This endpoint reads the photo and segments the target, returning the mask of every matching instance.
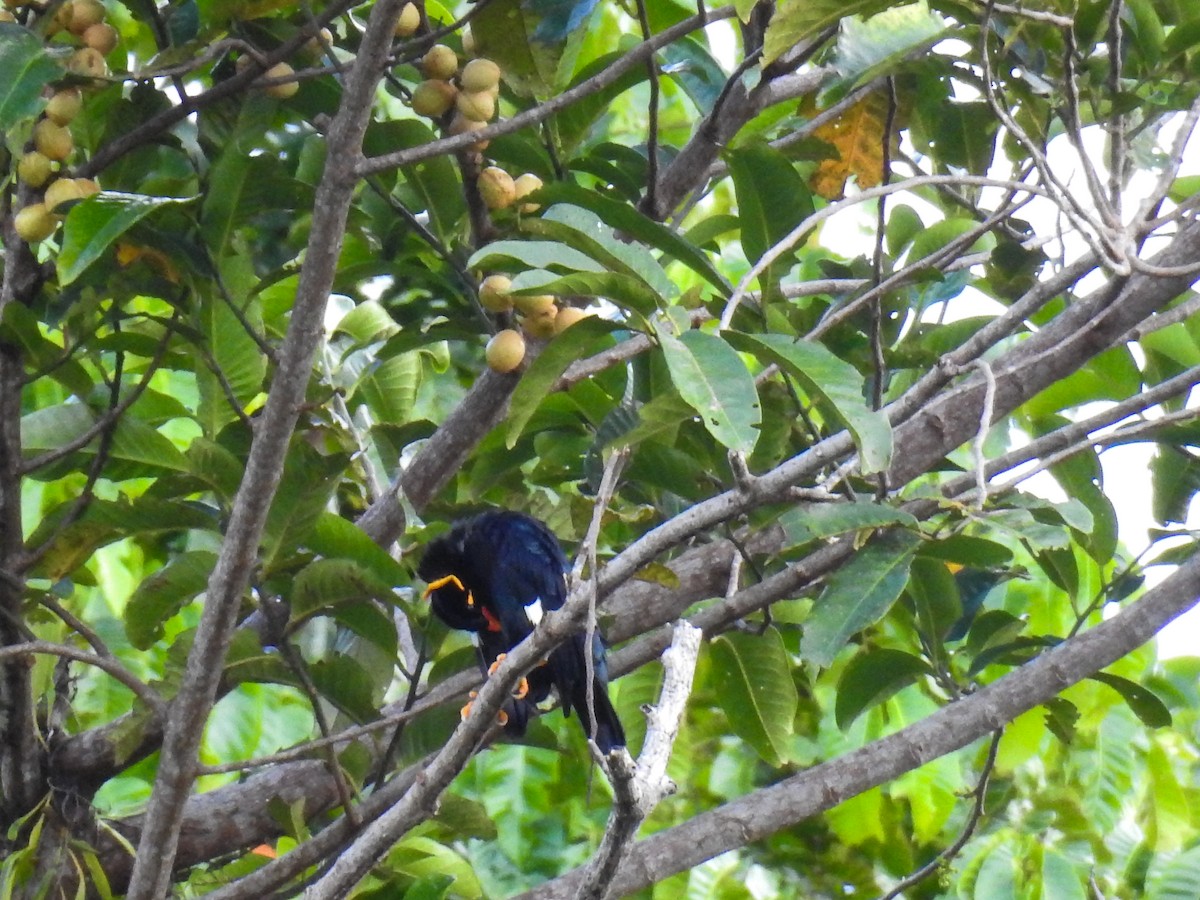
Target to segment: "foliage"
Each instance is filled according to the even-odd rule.
[[[473,753],[484,726],[458,710],[479,679],[472,649],[429,616],[413,561],[451,519],[488,506],[521,509],[548,522],[597,586],[616,703],[636,754],[661,682],[659,625],[687,616],[709,635],[668,771],[678,788],[641,829],[672,849],[621,868],[617,888],[649,897],[1196,897],[1200,839],[1197,659],[1157,660],[1145,641],[1200,594],[1188,508],[1200,487],[1200,435],[1186,397],[1200,377],[1195,176],[1180,173],[1199,101],[1200,17],[1189,5],[1145,0],[1027,3],[745,0],[715,11],[690,1],[426,0],[406,33],[400,0],[354,3],[10,3],[0,24],[0,236],[0,896],[162,896],[164,879],[226,898],[288,895],[430,898],[560,895],[600,842],[614,799],[575,725],[550,712],[523,736]],[[434,43],[499,63],[498,115],[420,117],[411,107]],[[940,715],[984,708],[983,725],[949,725],[944,749],[907,743],[893,776],[864,771],[854,754]],[[1119,501],[1106,450],[1129,443],[1147,449],[1146,491]],[[500,328],[525,328],[530,349],[518,375],[488,371],[483,346]],[[73,89],[83,100],[44,182],[30,168]],[[1118,532],[1118,503],[1141,503],[1161,526],[1149,539]],[[513,310],[485,310],[478,284],[486,273],[511,275]],[[1006,685],[1056,659],[1026,696],[1006,699]],[[389,816],[405,823],[374,853],[363,838]],[[719,820],[741,800],[755,808],[735,825]],[[27,230],[39,207],[49,234]]]

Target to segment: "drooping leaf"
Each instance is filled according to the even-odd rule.
[[[1149,728],[1169,727],[1172,723],[1172,716],[1169,710],[1159,697],[1151,690],[1126,678],[1105,672],[1099,672],[1089,677],[1115,689],[1126,702],[1137,717]]]
[[[834,119],[816,129],[813,136],[835,148],[837,156],[820,160],[808,183],[815,194],[828,200],[836,200],[844,196],[846,183],[852,175],[859,189],[871,188],[879,184],[883,176],[884,154],[884,133],[888,112],[888,100],[882,91],[874,91],[855,103]]]
[[[868,648],[854,657],[846,667],[839,679],[835,709],[835,718],[839,727],[845,729],[864,711],[883,702],[898,691],[931,672],[925,660],[903,651],[886,648]]]
[[[9,130],[22,120],[34,118],[44,107],[43,87],[63,75],[63,69],[48,53],[43,41],[30,30],[11,22],[0,22],[0,133]]]
[[[357,722],[365,722],[374,718],[377,712],[375,690],[369,674],[359,661],[347,655],[338,654],[329,658],[316,661],[309,666],[309,674],[319,694],[334,704]]]
[[[1152,509],[1155,520],[1165,526],[1173,522],[1184,522],[1192,499],[1200,489],[1200,460],[1183,449],[1160,443],[1157,451],[1150,461],[1153,491],[1152,498]]]
[[[884,616],[903,590],[908,578],[912,559],[921,539],[911,531],[893,530],[868,543],[854,558],[836,572],[825,589],[814,603],[813,612],[805,626],[801,647],[802,656],[817,666],[828,667],[853,635],[874,623]]]
[[[501,66],[506,83],[521,95],[542,98],[561,91],[574,69],[574,63],[587,30],[586,24],[596,5],[595,0],[499,0],[480,8],[471,22],[477,53],[494,60]]]
[[[791,665],[779,633],[768,627],[761,636],[732,632],[719,636],[711,645],[715,674],[719,681],[718,695],[732,727],[739,736],[753,747],[766,762],[778,766],[787,759],[787,743],[791,735],[798,697],[791,675]]]
[[[127,414],[119,420],[108,449],[108,459],[130,464],[130,471],[156,475],[164,472],[185,472],[188,468],[185,458],[170,440],[157,430]],[[57,449],[81,436],[95,424],[96,418],[88,408],[78,403],[71,402],[36,410],[23,417],[21,426],[22,448],[27,455]],[[78,451],[81,455],[94,456],[98,446],[98,437]]]
[[[370,571],[374,578],[392,587],[397,587],[409,582],[409,572],[354,524],[343,517],[329,512],[322,512],[316,519],[314,526],[305,543],[309,548],[327,558],[344,558],[352,560]]]
[[[305,618],[321,610],[331,609],[341,604],[366,598],[386,598],[392,596],[391,586],[376,577],[370,569],[354,560],[321,558],[309,563],[296,574],[291,586],[292,615],[298,620]]]
[[[742,245],[748,261],[755,263],[813,212],[814,206],[809,192],[793,163],[780,151],[760,143],[752,143],[728,152],[726,157],[735,188]],[[793,255],[785,255],[764,271],[760,281],[765,291],[773,292],[784,274],[792,266]]]
[[[560,276],[543,270],[531,270],[522,273],[513,279],[511,291],[516,293],[590,297],[607,299],[624,309],[636,314],[634,322],[639,322],[665,304],[663,298],[638,277],[624,273],[610,272],[575,272]]]
[[[525,222],[523,228],[530,233],[561,241],[585,253],[598,262],[608,271],[632,276],[641,280],[657,294],[666,300],[673,299],[678,293],[678,288],[667,276],[659,263],[647,249],[635,243],[620,239],[608,225],[588,209],[564,203],[553,205],[539,217]]]
[[[267,361],[259,345],[247,330],[247,325],[262,329],[256,301],[244,306],[246,293],[235,284],[240,279],[229,275],[238,262],[232,258],[226,260],[223,282],[230,297],[217,290],[201,294],[197,317],[205,343],[197,352],[197,376],[200,398],[197,416],[207,437],[214,438],[224,426],[246,411],[248,404],[263,391]],[[236,303],[242,308],[240,317],[231,306]]]
[[[757,439],[760,419],[760,406],[753,378],[739,356],[720,336],[690,329],[677,337],[668,328],[659,329],[658,336],[676,389],[695,411],[710,434],[726,448],[746,454],[751,452]]]
[[[784,513],[780,520],[790,542],[799,545],[849,532],[892,525],[916,526],[917,520],[908,513],[898,509],[866,500],[859,501],[813,504],[795,507]]]
[[[550,387],[572,362],[589,354],[597,343],[607,338],[619,326],[600,317],[589,316],[572,325],[569,329],[550,341],[526,371],[512,394],[507,422],[506,444],[510,449],[514,446],[538,407],[548,394]]]
[[[819,343],[793,339],[781,334],[747,334],[728,332],[725,336],[735,348],[754,356],[763,362],[774,362],[798,380],[809,394],[829,412],[845,423],[855,440],[861,455],[864,474],[886,470],[890,464],[892,449],[891,429],[885,416],[867,407],[863,393],[863,378],[859,372]]]
[[[732,289],[728,280],[698,247],[677,232],[649,218],[632,205],[624,203],[594,189],[588,189],[572,183],[554,182],[543,187],[538,194],[547,203],[567,203],[590,211],[611,228],[623,234],[628,235],[678,261],[703,278],[723,296],[728,296]]]
[[[948,32],[940,15],[931,12],[925,2],[914,2],[886,9],[864,20],[856,16],[844,18],[839,33],[836,48],[835,65],[839,74],[851,86],[865,83],[885,69],[935,43]]]
[[[204,590],[218,556],[210,551],[187,551],[174,558],[165,566],[142,581],[126,605],[124,615],[126,632],[131,644],[139,650],[146,650],[161,637],[163,623]]]
[[[64,286],[73,282],[90,266],[98,260],[111,245],[137,223],[160,208],[189,203],[191,199],[184,199],[106,192],[81,200],[71,208],[65,220],[62,246],[56,261],[59,283]]]
[[[663,61],[662,72],[677,81],[700,113],[705,116],[711,111],[727,80],[726,74],[705,47],[698,41],[687,37],[665,47],[662,52]]]
[[[502,240],[487,244],[472,255],[466,264],[472,269],[511,271],[515,262],[520,268],[556,270],[565,273],[574,272],[604,273],[604,267],[590,257],[567,245],[556,241],[536,241]]]
[[[782,0],[775,11],[767,28],[764,41],[764,63],[770,63],[799,42],[847,16],[856,15],[870,15],[891,5],[890,0]]]

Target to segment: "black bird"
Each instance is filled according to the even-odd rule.
[[[553,533],[539,520],[515,511],[487,512],[455,524],[450,532],[429,544],[418,568],[418,575],[427,582],[433,612],[450,627],[473,632],[484,671],[490,670],[500,656],[527,638],[545,611],[559,609],[565,601],[567,561]],[[527,677],[527,691],[507,705],[509,731],[523,734],[533,705],[547,698],[552,686],[558,690],[565,716],[575,710],[588,737],[593,738],[604,754],[625,743],[624,731],[608,696],[604,643],[594,633],[591,651],[593,663],[592,705],[589,709],[585,634],[576,634],[553,650],[546,662],[534,668]]]

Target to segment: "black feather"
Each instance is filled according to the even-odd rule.
[[[565,601],[567,561],[554,535],[536,518],[510,511],[488,512],[455,524],[449,533],[429,543],[417,573],[429,584],[432,609],[449,627],[474,632],[485,672],[499,654],[512,649],[531,633],[542,612],[559,609]],[[547,661],[528,673],[529,694],[508,706],[510,731],[522,734],[531,712],[530,706],[547,698],[553,686],[561,697],[565,714],[576,711],[588,736],[605,752],[625,743],[624,731],[608,696],[604,643],[594,634],[592,646],[592,717],[588,702],[586,635],[577,633],[554,650]]]

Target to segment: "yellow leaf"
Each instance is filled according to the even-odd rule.
[[[833,146],[838,153],[837,158],[822,160],[810,179],[810,186],[815,193],[828,200],[840,199],[844,194],[846,182],[851,175],[855,175],[858,188],[868,188],[880,184],[883,174],[883,144],[887,113],[887,99],[883,93],[876,90],[845,111],[842,115],[814,131],[815,137]]]

